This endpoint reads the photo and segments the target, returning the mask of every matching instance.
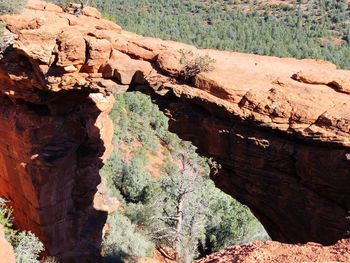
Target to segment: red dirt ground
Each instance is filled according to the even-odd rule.
[[[283,244],[278,242],[270,241],[263,242],[257,241],[246,245],[236,246],[222,250],[195,262],[198,263],[226,263],[230,262],[235,263],[303,263],[320,262],[325,263],[346,262],[350,263],[350,239],[342,240],[332,246],[325,246],[315,243],[309,243],[302,245],[297,245]]]

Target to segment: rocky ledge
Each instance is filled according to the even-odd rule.
[[[5,38],[2,44],[0,66],[0,194],[11,200],[15,211],[16,225],[33,231],[44,241],[48,254],[67,260],[83,259],[96,261],[91,255],[99,256],[99,244],[106,213],[93,207],[93,199],[100,181],[99,169],[111,150],[112,125],[107,115],[113,103],[112,93],[136,90],[149,94],[170,119],[170,130],[197,146],[200,153],[212,158],[218,165],[211,175],[217,186],[251,208],[274,240],[291,243],[314,241],[324,244],[332,244],[343,238],[349,237],[350,183],[350,71],[338,70],[333,64],[318,60],[269,57],[212,50],[200,50],[185,44],[140,36],[123,30],[117,25],[102,18],[97,10],[88,7],[84,15],[77,16],[64,12],[59,6],[30,0],[27,7],[21,14],[0,17],[6,23]],[[191,82],[185,83],[181,78],[180,49],[190,50],[198,56],[207,55],[215,59],[214,70],[196,75]]]
[[[350,262],[350,240],[342,240],[331,246],[322,246],[316,243],[309,243],[302,245],[296,245],[282,244],[274,241],[260,242],[254,242],[250,244],[228,248],[195,262],[198,263],[225,263],[229,262],[242,263],[273,263],[290,262],[294,263],[317,262]]]

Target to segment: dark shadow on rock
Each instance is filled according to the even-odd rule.
[[[0,195],[8,199],[14,211],[13,215],[15,224],[19,229],[29,230],[36,234],[44,244],[46,249],[45,254],[56,257],[62,262],[102,262],[101,253],[102,230],[107,218],[107,213],[93,209],[93,199],[101,180],[99,172],[103,164],[101,158],[105,150],[104,143],[100,136],[100,131],[95,124],[97,119],[101,112],[95,103],[89,96],[90,91],[82,89],[73,89],[56,92],[45,90],[44,76],[39,74],[37,68],[37,61],[31,61],[9,46],[0,62]]]
[[[316,242],[326,245],[333,244],[339,240],[350,236],[348,214],[350,203],[349,195],[350,175],[350,162],[346,159],[348,148],[327,142],[317,142],[300,138],[296,135],[286,135],[248,120],[243,121],[234,117],[224,109],[214,103],[194,98],[178,97],[170,91],[165,94],[156,94],[152,88],[143,85],[132,88],[151,96],[152,100],[169,118],[169,130],[177,134],[181,139],[189,141],[198,148],[198,152],[204,156],[211,157],[218,165],[219,169],[213,170],[211,177],[216,186],[242,203],[247,205],[264,226],[272,239],[278,241],[288,243],[297,243]]]

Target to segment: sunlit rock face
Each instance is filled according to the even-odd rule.
[[[59,7],[39,1],[29,1],[27,8],[19,15],[0,17],[7,24],[5,48],[1,48],[0,73],[0,194],[11,201],[17,226],[34,231],[45,244],[48,253],[66,261],[82,260],[97,262],[100,252],[101,231],[107,214],[93,207],[93,199],[100,181],[99,170],[111,151],[112,124],[107,115],[113,104],[113,93],[136,90],[149,94],[170,119],[170,130],[197,146],[201,154],[212,158],[218,164],[212,173],[212,178],[221,189],[249,206],[275,240],[292,243],[312,241],[329,244],[347,236],[349,225],[347,218],[350,207],[350,135],[349,71],[337,70],[334,65],[324,61],[285,59],[211,50],[198,50],[191,46],[175,42],[143,37],[123,30],[117,25],[101,18],[97,10],[89,9],[86,14],[77,16],[65,13]],[[181,81],[180,49],[191,50],[199,56],[207,54],[215,60],[213,71],[199,74],[189,84]]]
[[[2,225],[0,225],[0,254],[1,262],[6,263],[15,263],[15,257],[13,249],[6,239],[5,240],[4,230]]]
[[[317,243],[297,244],[292,245],[290,244],[285,244],[273,241],[260,242],[258,241],[249,244],[227,248],[201,259],[195,262],[198,263],[210,263],[214,262],[219,263],[231,262],[254,263],[263,263],[267,262],[271,263],[290,262],[350,262],[350,239],[338,241],[336,244],[329,246],[323,246]]]

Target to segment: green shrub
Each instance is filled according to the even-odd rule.
[[[209,178],[209,167],[208,160],[197,155],[196,149],[191,143],[183,141],[176,135],[168,132],[168,120],[151,101],[147,96],[137,92],[116,95],[116,102],[111,113],[115,128],[114,143],[116,147],[111,157],[100,173],[107,179],[108,192],[114,195],[122,203],[122,214],[118,212],[110,216],[108,220],[111,230],[106,237],[103,245],[106,256],[118,258],[118,262],[137,261],[138,255],[144,254],[146,245],[150,240],[158,247],[168,247],[179,248],[181,258],[190,260],[198,256],[203,256],[226,246],[244,242],[266,235],[265,231],[247,208],[219,190]],[[149,158],[152,158],[153,142],[162,150],[165,161],[161,164],[159,176],[152,177],[146,168]],[[180,207],[179,202],[179,196],[185,196],[181,202],[183,219],[180,234],[176,234],[181,238],[174,239],[174,231],[178,214],[176,207]],[[211,167],[219,167],[212,162]]]
[[[37,263],[41,262],[36,258],[38,258],[40,253],[44,250],[44,246],[43,245],[40,241],[33,233],[25,231],[21,231],[23,232],[19,232],[15,239],[13,243],[15,255],[16,255],[16,262],[21,263]]]
[[[113,259],[120,260],[117,262],[125,262],[126,260],[129,262],[138,262],[137,260],[138,258],[150,255],[154,248],[153,243],[149,241],[146,237],[139,232],[135,232],[135,225],[133,225],[129,219],[118,212],[116,212],[109,216],[107,222],[110,228],[102,243],[103,255],[109,259]]]
[[[180,56],[180,63],[184,65],[182,70],[181,72],[181,76],[184,80],[188,80],[200,73],[203,72],[208,72],[214,70],[214,67],[215,59],[213,59],[208,55],[202,56],[194,54],[192,51],[179,50]]]
[[[208,201],[206,237],[206,244],[201,244],[205,246],[208,253],[214,252],[226,247],[238,244],[246,243],[255,239],[264,240],[268,239],[266,232],[255,217],[252,214],[248,208],[216,188],[211,181],[208,186],[209,186],[207,191],[210,192]]]
[[[0,224],[4,227],[4,231],[6,239],[11,242],[11,239],[15,236],[16,232],[17,231],[14,231],[12,227],[13,227],[12,209],[7,206],[7,202],[5,199],[1,198],[0,199]]]
[[[44,246],[40,241],[33,233],[25,231],[17,231],[13,229],[12,209],[6,205],[7,201],[0,197],[0,224],[3,225],[6,239],[10,242],[13,247],[16,258],[16,263],[39,263],[38,257],[40,252],[44,250]]]
[[[129,162],[125,162],[121,160],[121,154],[115,151],[101,171],[101,175],[105,177],[110,188],[110,192],[114,194],[118,192],[129,202],[143,202],[147,197],[151,184],[151,174],[145,169],[146,161],[146,156],[147,152],[144,151],[142,147],[133,153],[133,158]]]
[[[150,183],[151,183],[151,177],[150,173],[145,170],[145,166],[143,162],[138,158],[133,158],[129,164],[124,164],[121,174],[115,174],[113,180],[116,185],[117,189],[119,189],[122,194],[128,201],[135,202],[143,201],[146,198]]]
[[[0,22],[0,37],[3,36],[4,31],[5,27],[5,24],[2,22]]]
[[[157,106],[152,104],[150,98],[138,92],[128,93],[116,95],[116,101],[110,115],[114,123],[115,129],[114,144],[125,143],[132,149],[132,143],[136,141],[141,143],[143,147],[152,152],[158,152],[158,142],[157,134],[162,138],[167,130],[167,119],[159,110]]]
[[[27,0],[0,0],[0,15],[7,14],[18,13],[26,6],[27,2]]]

